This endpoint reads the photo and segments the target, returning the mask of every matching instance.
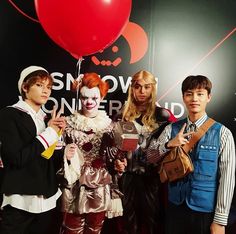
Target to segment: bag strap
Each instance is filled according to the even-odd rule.
[[[200,127],[197,132],[193,133],[191,138],[189,142],[189,143],[186,144],[182,147],[185,151],[187,153],[191,150],[197,141],[200,140],[200,139],[208,130],[215,122],[216,121],[211,118],[208,118],[207,121],[204,122]]]

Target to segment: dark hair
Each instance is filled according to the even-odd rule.
[[[206,89],[209,95],[211,93],[212,85],[211,81],[206,77],[201,75],[195,75],[197,76],[192,75],[187,77],[186,77],[184,81],[182,83],[182,92],[183,96],[184,94],[187,90],[197,89],[198,88]]]
[[[24,90],[23,91],[23,87],[28,90],[29,90],[29,88],[33,86],[36,82],[40,80],[40,81],[43,80],[49,80],[49,84],[52,85],[53,85],[53,79],[47,72],[42,70],[37,70],[39,71],[36,71],[32,73],[28,76],[27,77],[22,84],[21,91],[21,95],[23,100],[27,99],[26,98],[26,94]]]

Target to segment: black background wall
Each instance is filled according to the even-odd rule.
[[[185,115],[180,89],[181,82],[188,74],[202,74],[208,76],[213,83],[213,97],[208,109],[208,114],[229,127],[235,136],[236,128],[235,99],[236,91],[235,83],[236,47],[236,1],[232,0],[169,0],[165,1],[153,0],[133,0],[132,10],[130,18],[131,26],[129,33],[121,35],[116,42],[102,52],[95,54],[97,61],[114,61],[118,56],[122,60],[117,66],[109,65],[95,64],[91,56],[84,57],[81,67],[81,73],[88,72],[97,72],[101,77],[109,82],[111,89],[100,109],[106,109],[111,116],[122,106],[126,97],[129,81],[132,75],[139,70],[143,69],[151,71],[158,79],[158,100],[159,104],[168,108],[179,118]],[[45,67],[55,77],[55,84],[52,97],[43,110],[50,112],[53,104],[65,106],[65,114],[73,113],[75,106],[75,93],[70,92],[70,85],[75,76],[77,60],[64,50],[55,44],[47,35],[39,23],[35,22],[24,16],[18,11],[6,0],[1,0],[0,5],[0,83],[0,108],[15,103],[18,99],[17,83],[20,71],[28,65],[39,65]],[[37,19],[34,5],[34,1],[15,0],[16,5],[27,14]],[[115,54],[112,50],[115,45],[118,50]]]
[[[84,57],[81,67],[81,73],[94,71],[98,73],[105,79],[109,81],[111,88],[110,92],[101,107],[106,109],[111,116],[120,108],[126,98],[129,79],[137,71],[143,69],[151,71],[158,79],[158,100],[161,105],[170,108],[177,117],[181,117],[185,114],[183,108],[180,87],[181,82],[188,74],[202,74],[208,76],[213,81],[213,98],[208,110],[209,114],[226,125],[234,132],[236,119],[233,103],[235,102],[235,67],[236,55],[235,50],[236,34],[235,20],[236,2],[232,0],[222,1],[201,0],[196,2],[190,0],[166,1],[150,0],[142,1],[134,0],[130,20],[135,27],[131,27],[132,40],[124,35],[120,36],[117,41],[101,53],[94,54],[99,61],[114,61],[118,56],[122,60],[117,66],[95,65],[90,56]],[[39,23],[35,22],[24,16],[11,5],[8,0],[3,0],[0,4],[0,57],[1,80],[0,95],[0,108],[13,103],[18,99],[17,83],[20,71],[25,67],[32,64],[46,67],[56,79],[53,94],[53,98],[45,108],[49,113],[52,104],[65,105],[66,114],[73,112],[75,94],[70,91],[70,84],[75,76],[77,60],[64,50],[55,44],[47,35]],[[25,1],[15,0],[16,5],[23,11],[30,16],[37,19],[33,1]],[[116,45],[119,51],[114,53],[112,49]]]

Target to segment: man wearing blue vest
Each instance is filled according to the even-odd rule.
[[[235,181],[235,146],[233,137],[231,131],[222,124],[215,122],[205,134],[195,145],[191,152],[189,153],[194,165],[194,171],[190,174],[182,179],[168,184],[168,204],[166,222],[166,234],[225,234],[225,226],[226,226],[234,189]],[[158,139],[153,139],[149,147],[151,150],[156,149],[156,156],[158,160],[173,147],[183,145],[187,143],[192,133],[198,129],[208,118],[206,111],[206,107],[211,99],[211,91],[212,85],[210,80],[204,76],[198,75],[196,76],[189,76],[182,82],[182,92],[183,100],[188,112],[188,117],[167,126]],[[195,127],[195,130],[190,130],[191,125]]]

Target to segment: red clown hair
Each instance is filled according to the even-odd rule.
[[[90,89],[96,87],[100,90],[101,97],[104,98],[106,95],[109,89],[109,84],[106,82],[101,80],[101,79],[97,73],[85,73],[82,79],[81,86],[80,84],[80,89],[84,86],[88,87]]]

